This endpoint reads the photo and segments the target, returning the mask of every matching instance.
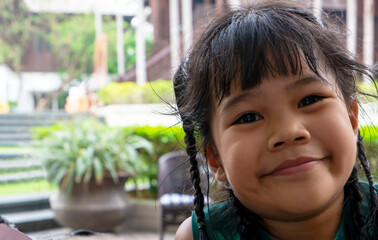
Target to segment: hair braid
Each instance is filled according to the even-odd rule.
[[[344,188],[345,192],[345,197],[347,202],[350,198],[351,204],[351,210],[352,212],[351,217],[353,224],[353,232],[352,239],[360,240],[362,231],[361,231],[364,226],[364,223],[361,211],[361,207],[362,195],[360,190],[359,183],[357,168],[355,167],[354,167],[350,176]]]
[[[185,134],[186,151],[189,157],[189,160],[191,164],[190,172],[193,185],[195,191],[194,198],[194,209],[197,216],[197,220],[200,234],[200,240],[207,240],[208,238],[206,233],[205,222],[205,218],[203,208],[204,210],[204,197],[200,185],[200,173],[196,156],[197,155],[196,142],[194,135],[194,131],[191,129],[186,128],[190,125],[183,121],[183,123]]]
[[[237,231],[239,232],[241,240],[250,240],[255,238],[251,238],[254,234],[252,233],[256,230],[258,223],[258,216],[243,206],[242,204],[237,198],[234,194],[232,190],[230,190],[230,192],[232,204],[235,210],[237,221]]]
[[[369,222],[369,226],[366,228],[369,229],[371,225],[372,227],[373,225],[373,236],[378,236],[378,227],[376,223],[376,219],[378,218],[378,201],[377,190],[374,185],[374,179],[370,171],[370,165],[365,152],[365,148],[363,144],[363,139],[359,131],[358,133],[358,139],[357,143],[358,151],[358,157],[364,171],[369,184],[370,196],[370,203],[371,219]]]

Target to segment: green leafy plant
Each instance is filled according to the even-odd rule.
[[[146,103],[158,103],[167,102],[172,103],[174,102],[173,83],[171,80],[167,80],[159,79],[160,80],[153,81],[144,85],[142,89],[143,93],[143,101]]]
[[[357,84],[358,89],[364,94],[359,95],[359,98],[360,102],[377,102],[378,100],[378,82],[376,78],[374,81],[370,82],[359,81]]]
[[[182,127],[178,126],[171,127],[157,126],[132,126],[124,128],[126,132],[132,131],[136,135],[142,137],[146,139],[153,144],[154,151],[150,154],[146,152],[142,152],[142,156],[144,159],[144,163],[143,168],[139,169],[139,173],[138,177],[143,178],[148,180],[150,188],[149,187],[150,194],[155,195],[157,194],[157,188],[158,161],[159,157],[166,153],[177,150],[183,149],[185,145],[184,146],[183,140],[185,135]],[[138,179],[132,179],[135,181]]]
[[[362,137],[363,137],[363,141],[365,146],[366,154],[369,160],[370,164],[371,171],[375,178],[376,179],[378,179],[378,151],[377,153],[378,145],[378,126],[370,125],[368,126],[364,126],[360,128],[360,132]]]
[[[106,105],[111,104],[138,103],[142,103],[142,93],[143,91],[141,87],[134,82],[125,82],[121,83],[111,82],[105,87],[98,91],[98,95],[99,99],[102,103]]]
[[[363,137],[364,141],[368,142],[369,143],[374,143],[378,145],[378,126],[370,125],[366,126],[364,126],[360,128],[360,132],[362,137]]]
[[[34,154],[41,160],[46,171],[48,180],[58,185],[68,193],[70,193],[74,182],[88,182],[93,177],[99,185],[101,183],[105,174],[110,174],[116,183],[118,180],[118,174],[126,174],[130,175],[137,174],[139,170],[139,165],[143,165],[142,151],[144,155],[153,154],[153,145],[146,139],[137,135],[132,131],[128,131],[123,128],[111,128],[92,119],[86,119],[66,123],[62,123],[49,127],[40,127],[33,130],[35,137],[34,143],[38,148]]]

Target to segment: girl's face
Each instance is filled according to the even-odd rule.
[[[349,111],[336,85],[334,76],[330,73],[322,74],[323,81],[303,64],[303,71],[301,75],[284,76],[264,79],[261,85],[249,90],[231,89],[231,94],[222,100],[220,105],[214,104],[212,113],[211,128],[215,146],[207,158],[211,170],[218,181],[227,181],[231,186],[235,194],[245,206],[265,219],[280,220],[291,220],[300,219],[320,212],[335,202],[341,202],[343,198],[343,188],[352,170],[356,154],[356,142],[358,129],[357,118],[358,109],[356,103],[352,104],[353,112]]]

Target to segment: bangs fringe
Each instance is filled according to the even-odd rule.
[[[240,86],[242,90],[250,89],[258,86],[264,78],[271,77],[302,74],[302,62],[305,62],[312,71],[318,75],[318,62],[316,58],[316,52],[319,48],[313,32],[309,32],[309,24],[321,26],[316,20],[312,19],[308,22],[303,22],[303,17],[292,13],[287,13],[284,20],[281,15],[270,12],[267,14],[252,14],[246,10],[244,15],[240,14],[236,14],[229,20],[229,25],[216,34],[211,42],[209,63],[211,84],[215,92],[216,97],[220,103],[222,99],[230,94],[231,83]]]

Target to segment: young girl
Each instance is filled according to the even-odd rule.
[[[195,212],[178,229],[175,239],[278,239],[282,240],[305,239],[329,240],[334,239],[378,239],[377,214],[377,192],[364,151],[358,128],[358,112],[356,78],[370,77],[366,67],[358,62],[347,52],[334,29],[324,18],[320,21],[307,9],[291,2],[265,0],[250,6],[227,10],[213,20],[182,63],[174,77],[174,85],[177,105],[186,135],[187,152],[192,166],[190,170],[195,192]],[[216,180],[229,192],[229,199],[204,207],[204,196],[200,188],[200,168],[195,156],[202,147],[207,163]],[[360,183],[355,165],[356,154],[369,183]]]

